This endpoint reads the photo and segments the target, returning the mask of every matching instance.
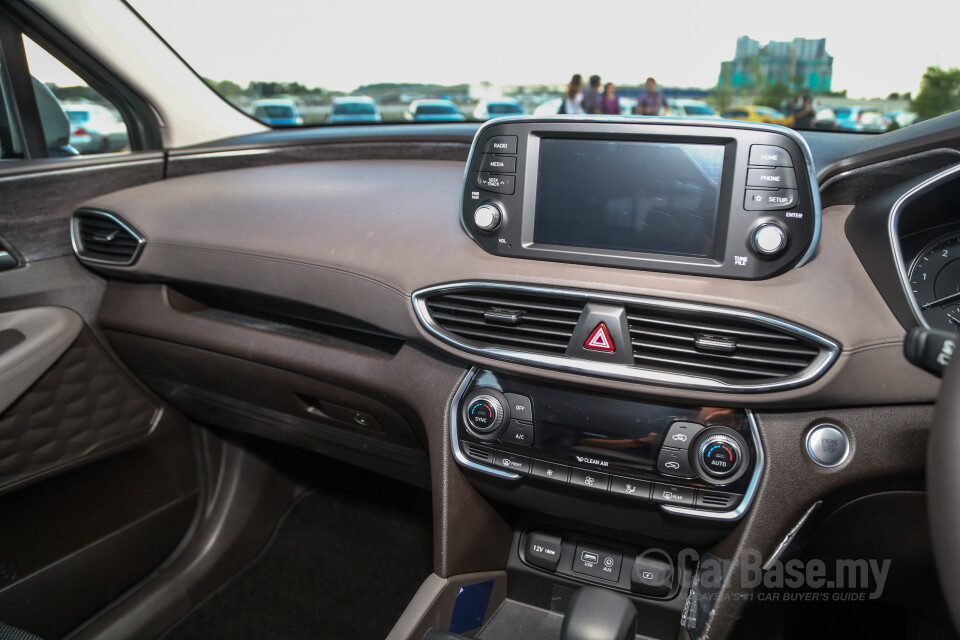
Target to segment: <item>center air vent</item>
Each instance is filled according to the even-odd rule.
[[[763,314],[721,307],[583,291],[493,283],[460,283],[429,288],[413,294],[417,315],[431,333],[452,346],[471,353],[550,368],[665,385],[723,391],[769,391],[804,385],[819,377],[835,361],[840,349],[834,342],[807,329]],[[632,347],[633,365],[595,357],[579,358],[569,345],[588,302],[624,307]]]
[[[80,210],[73,214],[71,233],[75,251],[80,259],[88,262],[113,264],[124,266],[133,264],[139,256],[145,241],[139,233],[119,218],[109,213],[90,210]]]

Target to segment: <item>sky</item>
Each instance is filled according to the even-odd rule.
[[[716,84],[721,61],[733,58],[737,37],[747,35],[762,42],[826,37],[828,53],[835,57],[833,90],[847,89],[851,98],[885,97],[892,92],[916,92],[926,66],[960,67],[960,3],[955,0],[916,0],[910,3],[874,3],[810,0],[803,2],[667,0],[656,4],[643,0],[564,1],[490,0],[463,3],[455,0],[371,1],[271,0],[267,2],[226,3],[221,0],[129,0],[131,4],[200,75],[216,80],[230,79],[243,85],[252,80],[290,81],[344,91],[375,82],[534,84],[564,84],[572,73],[595,74],[621,84],[640,84],[650,75],[666,86],[710,88]]]

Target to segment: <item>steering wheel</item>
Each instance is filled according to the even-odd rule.
[[[932,373],[943,377],[937,400],[937,404],[928,446],[926,474],[928,498],[928,510],[934,554],[939,578],[955,628],[960,630],[960,463],[960,365],[947,366],[958,342],[957,336],[945,332],[917,328],[910,330],[903,349],[908,360]]]

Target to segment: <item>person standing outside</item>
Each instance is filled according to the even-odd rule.
[[[599,75],[592,75],[589,80],[589,86],[584,92],[582,105],[584,113],[589,114],[597,114],[601,113],[600,105],[601,91],[600,93],[601,79]]]
[[[639,97],[633,113],[637,115],[652,116],[661,115],[661,112],[668,109],[668,105],[666,97],[658,89],[657,83],[654,78],[648,77],[645,83],[646,92]]]
[[[811,96],[808,94],[803,96],[802,103],[798,110],[794,113],[793,126],[797,129],[810,129],[814,127],[816,111],[813,105]]]
[[[616,91],[615,83],[609,82],[604,87],[604,91],[599,101],[600,113],[607,115],[621,115],[620,101]]]
[[[574,74],[568,84],[567,88],[559,113],[562,114],[584,114],[583,104],[583,82],[581,74]]]

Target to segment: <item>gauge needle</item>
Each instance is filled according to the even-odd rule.
[[[935,306],[938,306],[952,301],[955,299],[960,298],[960,291],[956,292],[958,293],[951,294],[939,299],[925,304],[921,306],[921,310],[927,310]]]
[[[947,314],[947,319],[948,317],[949,321],[960,327],[960,320],[954,318],[951,314]]]

